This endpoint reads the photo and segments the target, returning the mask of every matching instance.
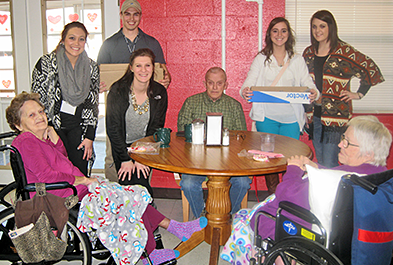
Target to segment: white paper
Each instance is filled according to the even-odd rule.
[[[75,115],[76,107],[75,107],[71,105],[65,101],[63,99],[60,111],[67,114],[74,115]]]

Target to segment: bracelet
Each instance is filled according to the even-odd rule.
[[[357,92],[357,94],[360,100],[361,99],[363,99],[361,98],[365,95],[363,95],[359,92]]]

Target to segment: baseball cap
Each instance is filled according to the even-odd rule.
[[[124,1],[121,7],[121,13],[122,13],[127,10],[127,9],[131,7],[136,9],[138,12],[142,13],[141,7],[138,1],[136,0],[128,0]]]

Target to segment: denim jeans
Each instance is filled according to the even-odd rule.
[[[204,208],[204,204],[202,184],[206,179],[206,176],[196,175],[182,174],[180,185],[189,203],[194,216],[197,218],[200,216]],[[245,177],[231,177],[230,180],[231,186],[229,194],[232,206],[231,213],[235,213],[240,210],[241,201],[242,201],[246,193],[250,187],[251,181],[249,177],[243,176]]]
[[[323,128],[320,117],[315,117],[314,115],[313,120],[313,144],[315,151],[315,153],[318,163],[328,168],[332,168],[339,165],[338,160],[338,156],[340,149],[338,146],[339,143],[329,143],[324,140],[321,143],[322,133]],[[327,139],[330,132],[324,131],[324,139]]]

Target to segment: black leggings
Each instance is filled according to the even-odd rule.
[[[82,136],[82,131],[81,127],[75,127],[71,129],[63,128],[57,131],[57,132],[59,136],[63,142],[67,152],[68,156],[68,159],[74,164],[72,165],[76,166],[86,177],[87,175],[88,160],[83,160],[84,151],[83,149],[77,150],[77,147],[80,145]]]
[[[133,173],[130,180],[128,178],[128,172],[124,180],[119,179],[119,184],[124,185],[134,185],[138,184],[147,188],[151,196],[153,197],[153,193],[152,186],[151,188],[149,181],[151,171],[152,173],[152,168],[150,168],[150,172],[146,179],[145,178],[142,172],[140,172],[140,178],[138,179],[136,171]],[[116,167],[117,171],[117,173],[121,166],[121,164],[116,163]]]

